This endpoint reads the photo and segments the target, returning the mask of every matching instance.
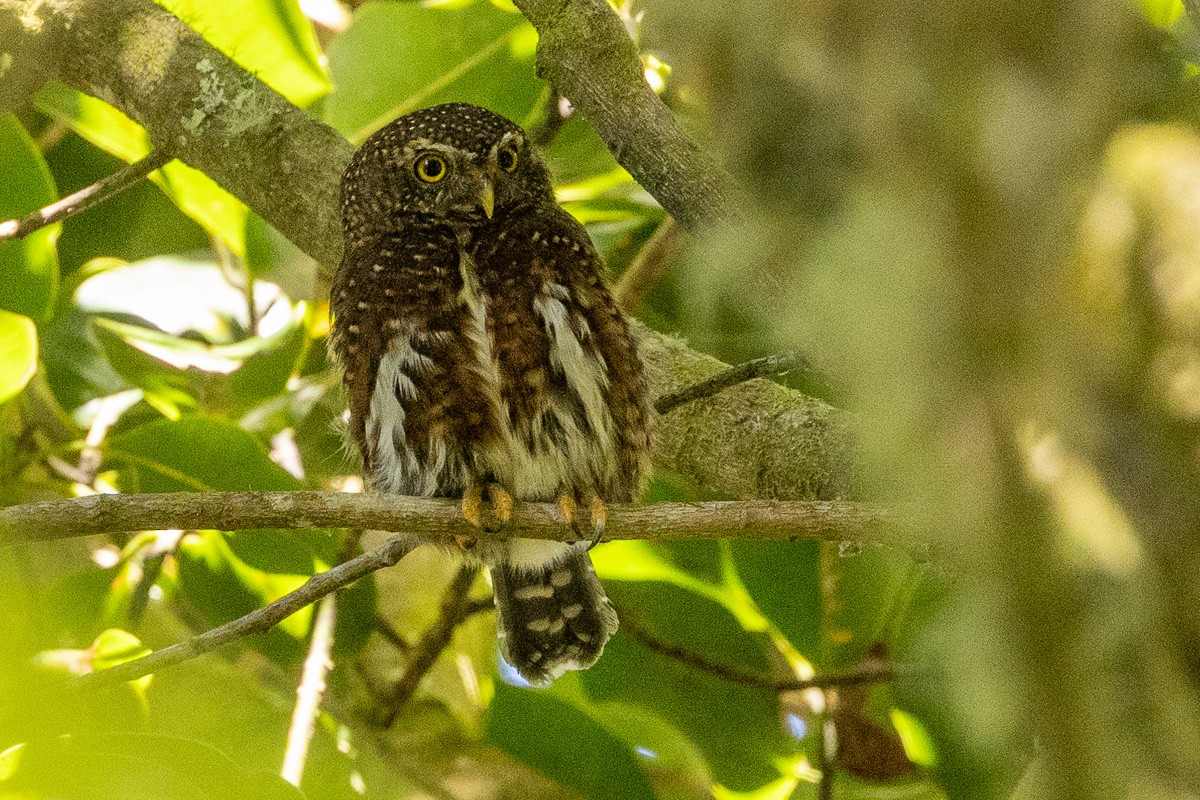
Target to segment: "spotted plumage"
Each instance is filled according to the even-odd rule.
[[[375,490],[422,496],[461,497],[469,520],[485,493],[501,514],[505,499],[558,502],[560,508],[598,528],[603,524],[603,501],[632,501],[644,470],[649,444],[650,411],[642,368],[627,324],[603,280],[603,265],[583,227],[555,203],[549,176],[520,128],[503,117],[469,104],[436,106],[401,117],[372,136],[355,155],[341,182],[346,251],[332,283],[333,348],[345,371],[350,405],[350,427],[370,483]],[[519,539],[502,542],[487,538],[473,552],[491,569],[502,655],[527,679],[538,684],[595,662],[618,623],[583,546]]]

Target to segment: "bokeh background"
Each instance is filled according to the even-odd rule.
[[[0,797],[621,798],[776,800],[787,798],[1200,798],[1200,234],[1197,27],[1179,0],[802,2],[646,0],[616,8],[642,52],[648,82],[737,179],[737,223],[685,236],[534,71],[537,33],[506,1],[160,0],[217,48],[355,144],[402,112],[452,99],[485,105],[534,130],[567,113],[544,151],[562,203],[587,226],[616,278],[653,261],[626,301],[643,321],[729,363],[795,348],[815,367],[784,382],[853,415],[859,461],[855,498],[887,505],[905,522],[887,544],[618,542],[597,547],[594,559],[625,624],[595,668],[534,691],[499,665],[487,603],[468,616],[390,727],[378,721],[459,567],[424,550],[338,596],[328,694],[298,789],[279,778],[297,683],[315,621],[309,608],[267,634],[128,686],[78,693],[64,679],[182,639],[276,599],[340,558],[341,531],[154,531],[0,549]],[[328,273],[204,175],[176,162],[112,201],[0,250],[0,504],[109,492],[355,487],[339,424],[345,401],[326,353]],[[0,218],[19,217],[148,153],[146,133],[106,103],[51,82],[31,102],[0,115]],[[782,692],[732,681],[679,652],[769,681],[836,673],[888,658],[896,680],[829,691]],[[680,474],[655,474],[643,501],[723,497]]]

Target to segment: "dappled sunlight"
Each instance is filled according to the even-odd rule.
[[[1117,503],[1105,489],[1098,473],[1079,458],[1066,451],[1059,437],[1051,433],[1036,434],[1031,432],[1023,436],[1027,470],[1031,478],[1047,492],[1059,522],[1063,557],[1078,569],[1099,569],[1119,579],[1130,579],[1145,566],[1144,552],[1130,521]]]

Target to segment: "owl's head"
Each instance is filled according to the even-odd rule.
[[[342,179],[342,208],[347,230],[381,232],[402,226],[415,215],[463,226],[476,225],[523,204],[553,197],[549,174],[537,158],[525,132],[510,120],[483,108],[465,103],[450,103],[416,111],[398,118],[372,135],[356,153]]]

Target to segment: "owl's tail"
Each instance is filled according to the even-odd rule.
[[[586,551],[571,549],[562,558],[538,567],[518,566],[505,562],[492,565],[491,571],[497,614],[498,637],[504,659],[532,684],[544,685],[568,670],[587,669],[599,658],[607,641],[618,628],[618,618],[596,574]]]

